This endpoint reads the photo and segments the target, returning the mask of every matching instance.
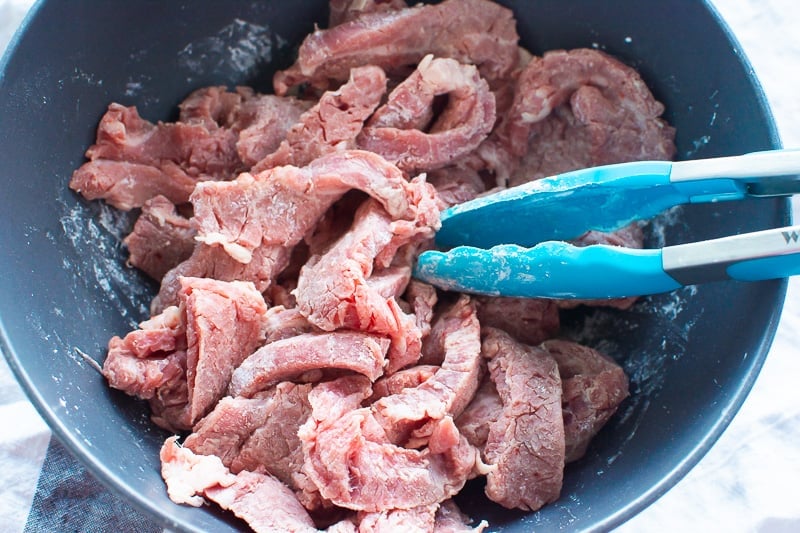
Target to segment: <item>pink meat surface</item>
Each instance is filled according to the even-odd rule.
[[[276,151],[267,156],[254,166],[253,172],[258,172],[281,165],[305,166],[324,154],[356,148],[356,138],[361,131],[365,121],[379,105],[386,90],[386,76],[380,68],[372,66],[352,68],[349,80],[336,90],[325,92],[314,106],[298,118],[298,122],[291,127]]]
[[[441,366],[429,379],[414,387],[406,388],[396,394],[385,396],[374,402],[371,407],[376,419],[391,442],[417,448],[427,443],[438,422],[447,417],[457,417],[470,401],[477,390],[482,369],[480,328],[474,304],[468,296],[463,296],[440,317],[434,328],[442,330],[441,338],[445,356]]]
[[[253,167],[267,156],[275,151],[285,139],[290,130],[301,118],[302,114],[312,106],[311,102],[290,97],[261,94],[251,96],[243,101],[237,112],[236,121],[232,124],[232,128],[239,130],[236,145],[236,150],[245,167]]]
[[[494,382],[487,376],[483,381],[472,400],[462,412],[455,421],[458,428],[471,444],[483,451],[488,440],[489,428],[501,417],[503,410],[503,405]]]
[[[478,299],[478,317],[482,326],[494,327],[507,332],[520,342],[531,345],[536,345],[555,336],[558,332],[560,327],[559,307],[554,300],[499,297],[483,297]]]
[[[244,280],[253,282],[259,291],[264,292],[289,263],[292,250],[315,225],[329,208],[350,189],[362,190],[379,199],[390,213],[398,217],[414,218],[417,209],[411,205],[422,184],[406,181],[399,169],[374,154],[361,151],[347,151],[321,157],[305,167],[278,167],[257,175],[243,174],[231,182],[216,182],[198,188],[193,195],[195,215],[192,219],[202,243],[196,247],[191,257],[164,275],[158,295],[150,308],[154,312],[177,302],[179,276],[206,277],[223,280]]]
[[[329,3],[330,12],[329,19],[329,28],[345,22],[358,18],[366,13],[396,10],[407,8],[407,3],[403,0],[331,0]]]
[[[418,193],[412,203],[415,213],[414,220],[396,220],[374,200],[367,201],[357,212],[352,228],[323,255],[311,258],[301,271],[296,292],[297,306],[311,323],[326,331],[345,328],[390,336],[393,342],[387,371],[391,373],[413,362],[418,358],[422,335],[413,317],[404,313],[395,299],[404,288],[399,288],[398,294],[386,296],[380,287],[368,282],[376,267],[388,267],[399,248],[431,237],[439,222],[433,189],[423,182],[415,180],[409,184],[417,187]]]
[[[490,425],[484,452],[485,461],[494,467],[487,474],[486,494],[492,500],[506,507],[527,510],[535,510],[558,499],[561,490],[565,458],[565,437],[561,406],[561,382],[556,361],[543,349],[520,344],[500,330],[486,328],[481,354],[487,359],[490,375],[496,387],[503,405],[503,410],[497,421]]]
[[[509,149],[515,156],[523,158],[521,168],[512,176],[511,185],[580,168],[636,160],[669,160],[675,155],[674,130],[660,117],[665,107],[655,99],[636,71],[601,51],[589,49],[577,49],[568,51],[551,51],[531,61],[520,75],[514,102],[505,125]]]
[[[496,3],[485,0],[448,0],[436,5],[419,5],[405,9],[364,14],[356,19],[325,30],[317,30],[306,38],[299,49],[297,62],[286,70],[277,73],[273,79],[276,94],[285,94],[290,88],[302,83],[310,83],[315,86],[326,88],[330,80],[347,80],[351,68],[367,64],[376,65],[393,74],[414,66],[425,56],[450,57],[464,63],[477,65],[483,78],[491,80],[504,78],[514,67],[518,59],[517,43],[518,37],[512,12]]]
[[[255,175],[244,173],[232,182],[209,182],[197,187],[191,198],[195,211],[193,222],[198,228],[198,240],[208,245],[220,245],[237,261],[248,264],[254,249],[265,245],[290,246],[297,244],[324,214],[331,205],[350,189],[362,190],[380,201],[387,211],[398,218],[415,216],[410,202],[419,187],[408,183],[397,168],[374,154],[362,151],[346,151],[326,155],[301,168],[290,166],[274,168]]]
[[[337,331],[331,332],[303,334],[266,344],[247,357],[233,373],[228,391],[231,396],[250,396],[270,386],[278,381],[291,378],[313,369],[339,368],[357,372],[364,375],[374,382],[383,372],[386,351],[389,345],[388,339],[367,333],[352,331]]]
[[[158,195],[145,202],[132,231],[123,241],[129,252],[128,263],[146,273],[152,278],[160,281],[167,272],[191,256],[195,246],[195,230],[191,226],[189,220],[178,213],[173,203],[163,196]]]
[[[228,129],[218,128],[208,129],[204,124],[170,123],[151,123],[141,118],[135,108],[112,103],[99,123],[96,143],[88,149],[86,155],[89,160],[73,174],[69,187],[90,199],[103,198],[119,209],[139,207],[152,196],[162,194],[176,204],[185,202],[197,182],[210,179],[228,179],[243,169],[235,148],[236,135]]]
[[[570,341],[554,339],[544,342],[542,346],[557,362],[562,382],[562,404],[565,429],[566,457],[567,462],[576,460],[583,456],[590,441],[614,414],[620,404],[629,395],[628,380],[622,368],[611,358],[593,349]]]
[[[477,452],[457,431],[450,418],[445,418],[431,437],[432,445],[423,450],[406,449],[390,443],[381,427],[374,419],[369,408],[356,407],[371,393],[368,384],[350,376],[318,385],[309,396],[313,411],[311,419],[302,426],[299,433],[306,458],[304,471],[319,490],[320,494],[340,506],[358,511],[377,512],[387,509],[410,509],[443,501],[456,493],[473,474]]]
[[[288,265],[291,254],[291,247],[269,246],[260,247],[253,251],[251,262],[244,264],[235,260],[220,247],[196,245],[190,257],[166,273],[162,279],[159,291],[151,304],[151,313],[158,313],[167,306],[176,305],[179,301],[180,279],[186,277],[205,278],[223,281],[241,281],[252,282],[260,293],[267,290],[281,271]]]
[[[298,473],[303,462],[302,450],[297,433],[300,425],[305,422],[311,412],[307,398],[311,385],[283,382],[270,389],[251,398],[237,397],[226,397],[219,401],[214,410],[196,424],[193,431],[186,439],[184,445],[196,454],[217,456],[234,474],[243,470],[258,471],[265,470],[294,489],[294,476]]]
[[[178,307],[172,307],[150,319],[139,324],[139,328],[129,333],[123,338],[115,336],[109,340],[108,353],[103,365],[103,374],[110,386],[143,399],[153,398],[159,388],[173,381],[182,379],[185,374],[186,345],[184,316]]]
[[[486,81],[482,79],[473,65],[463,65],[453,59],[425,56],[411,75],[390,93],[387,101],[371,118],[358,137],[358,147],[380,154],[403,170],[411,174],[441,168],[473,151],[487,137],[495,122],[495,100]],[[434,98],[444,95],[448,96],[446,106],[431,124]]]
[[[216,503],[225,510],[229,510],[244,520],[256,531],[317,532],[313,520],[297,499],[292,491],[278,480],[267,474],[244,471],[234,475],[222,463],[218,457],[194,454],[191,450],[177,445],[177,437],[169,437],[161,448],[162,476],[167,486],[170,498],[176,503],[184,503],[198,507],[204,504],[206,498]]]
[[[186,331],[187,343],[187,381],[189,388],[189,420],[194,423],[207,413],[225,393],[234,370],[244,361],[263,340],[262,320],[267,308],[261,295],[250,282],[221,282],[216,280],[196,278],[181,278],[181,285],[185,300],[187,323]]]

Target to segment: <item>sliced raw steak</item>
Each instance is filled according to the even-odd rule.
[[[371,407],[376,420],[380,423],[389,441],[409,447],[419,447],[427,443],[438,422],[446,416],[457,417],[470,401],[478,387],[482,368],[480,330],[474,303],[467,296],[463,296],[443,314],[434,326],[434,330],[441,330],[441,340],[445,356],[440,369],[417,387],[406,388],[397,394],[388,395],[375,401]]]
[[[516,65],[518,58],[517,44],[518,38],[512,11],[488,0],[448,0],[436,5],[419,5],[405,9],[364,14],[356,19],[325,30],[317,30],[306,38],[300,47],[296,63],[286,70],[278,72],[273,79],[276,94],[285,94],[290,88],[302,83],[309,83],[316,87],[326,88],[330,80],[345,81],[352,68],[364,65],[377,65],[390,74],[407,73],[407,67],[414,66],[426,55],[455,58],[458,62],[477,65],[482,76],[490,81],[506,77]]]
[[[174,204],[165,197],[158,195],[145,202],[132,231],[123,241],[129,252],[128,264],[140,269],[156,280],[161,280],[167,272],[191,256],[195,247],[195,232],[188,219],[178,214]]]
[[[422,333],[417,327],[414,317],[403,312],[395,299],[406,287],[397,287],[397,294],[387,295],[380,285],[370,284],[368,280],[376,267],[386,267],[390,265],[398,248],[431,237],[439,222],[433,187],[414,179],[420,193],[414,200],[415,216],[413,220],[394,220],[376,200],[369,200],[357,211],[352,228],[323,255],[312,257],[301,270],[295,295],[298,307],[311,323],[325,331],[346,328],[389,336],[393,340],[387,372],[391,373],[414,362],[419,357]]]
[[[290,489],[274,477],[261,473],[243,471],[234,476],[222,463],[217,456],[195,455],[191,450],[177,444],[177,437],[169,437],[161,448],[162,476],[167,486],[169,497],[176,503],[183,503],[199,507],[205,503],[204,496],[247,522],[256,531],[287,531],[309,533],[318,531],[311,518]]]
[[[265,345],[247,357],[233,373],[228,391],[231,396],[245,396],[249,397],[281,380],[288,379],[315,369],[339,368],[353,371],[364,375],[374,382],[383,372],[386,352],[389,346],[388,339],[367,333],[352,331],[335,331],[320,333],[308,333],[275,341]]]
[[[293,125],[276,151],[267,156],[253,167],[252,172],[258,172],[277,166],[286,165],[305,166],[324,154],[356,148],[356,137],[362,130],[365,121],[379,105],[386,90],[386,76],[380,68],[372,66],[356,67],[350,71],[350,80],[334,91],[326,91],[314,106],[300,116],[297,123]]]
[[[566,445],[566,462],[574,461],[583,456],[590,441],[617,410],[618,406],[629,394],[627,377],[623,369],[611,358],[597,351],[570,341],[553,339],[543,343],[542,347],[557,361],[562,383],[562,403]]]
[[[520,344],[499,329],[486,328],[481,352],[488,361],[489,371],[503,404],[502,414],[489,428],[484,454],[486,462],[494,467],[487,474],[486,494],[489,498],[505,507],[534,510],[554,501],[559,497],[562,485],[565,456],[565,440],[561,404],[561,381],[555,359],[542,349]]]
[[[389,94],[387,102],[374,113],[358,137],[358,146],[381,155],[411,175],[443,167],[473,151],[487,136],[495,123],[495,101],[487,83],[481,78],[473,65],[464,65],[453,59],[429,56],[423,58],[413,73]],[[447,104],[432,123],[434,98],[447,95]]]
[[[460,435],[449,417],[442,419],[431,436],[429,447],[423,450],[413,450],[399,447],[388,442],[382,428],[374,419],[369,408],[353,408],[370,394],[368,383],[364,383],[365,378],[346,377],[318,385],[309,395],[313,410],[312,417],[299,431],[306,459],[304,471],[318,488],[321,495],[340,506],[358,511],[377,512],[386,509],[410,509],[443,501],[456,493],[473,474],[477,455],[476,450]]]
[[[560,327],[559,307],[553,300],[541,299],[497,297],[483,297],[477,299],[478,318],[482,326],[493,327],[504,330],[520,342],[531,345],[537,345],[547,339],[553,338],[558,332]]]

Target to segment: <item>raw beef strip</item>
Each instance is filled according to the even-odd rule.
[[[189,94],[179,105],[179,117],[177,121],[188,124],[200,124],[209,129],[231,127],[236,118],[239,109],[243,101],[254,93],[250,90],[242,89],[231,92],[224,86],[208,86],[196,90]]]
[[[143,399],[151,399],[159,387],[184,376],[186,355],[185,322],[179,307],[170,307],[160,314],[139,324],[139,329],[130,332],[123,338],[115,336],[109,340],[108,353],[103,365],[103,374],[110,386]]]
[[[458,301],[442,314],[434,328],[442,331],[441,335],[444,357],[441,367],[431,377],[416,387],[403,389],[400,393],[383,397],[374,402],[371,407],[376,420],[383,428],[389,441],[411,447],[418,447],[426,444],[437,423],[446,416],[457,417],[473,397],[478,386],[482,369],[480,330],[474,303],[466,296],[462,296]]]
[[[566,444],[566,462],[573,461],[583,456],[590,441],[617,410],[618,406],[629,394],[627,377],[621,367],[611,358],[597,351],[570,341],[553,339],[543,343],[542,347],[557,361],[563,387],[562,402]]]
[[[482,326],[494,327],[505,331],[520,342],[531,345],[537,345],[547,339],[552,338],[558,333],[560,326],[559,307],[554,301],[545,299],[496,297],[482,297],[477,299],[478,305],[478,318]]]
[[[207,182],[196,188],[191,198],[194,209],[193,222],[198,229],[197,240],[209,245],[221,245],[236,261],[248,263],[256,247],[268,245],[293,246],[303,238],[334,202],[351,189],[359,189],[378,199],[393,217],[413,219],[417,211],[416,206],[411,206],[410,201],[425,185],[418,183],[408,183],[396,167],[377,155],[362,151],[346,151],[329,154],[319,158],[302,168],[290,166],[273,168],[256,175],[244,173],[231,182]]]
[[[204,496],[247,522],[256,531],[272,532],[283,531],[310,533],[317,531],[311,518],[290,489],[273,477],[262,473],[244,471],[234,475],[222,463],[217,456],[195,455],[191,450],[177,444],[177,437],[169,437],[161,448],[162,476],[167,486],[169,497],[176,503],[184,503],[198,507],[205,503]]]
[[[408,284],[403,298],[410,304],[416,319],[416,323],[424,339],[430,332],[434,309],[438,300],[438,294],[436,288],[429,284],[413,279]]]
[[[373,402],[386,396],[399,394],[405,389],[417,387],[430,378],[439,370],[440,366],[430,365],[418,365],[400,370],[388,376],[381,377],[373,383],[373,394],[369,401]]]
[[[490,499],[508,508],[535,510],[559,498],[563,477],[565,450],[564,426],[561,409],[561,382],[556,361],[543,349],[520,344],[501,330],[486,328],[482,348],[482,355],[488,359],[489,371],[503,404],[503,410],[499,419],[490,426],[484,453],[486,463],[495,467],[488,472],[485,492]]]
[[[306,421],[311,412],[307,398],[311,385],[283,382],[269,390],[258,394],[254,398],[226,397],[220,400],[213,411],[196,424],[193,432],[186,438],[184,446],[201,455],[215,455],[234,473],[244,470],[256,471],[263,468],[289,486],[293,487],[293,475],[298,473],[303,462],[302,450],[297,433],[299,426]]]
[[[338,368],[350,370],[364,375],[373,381],[383,374],[385,355],[389,345],[388,339],[367,333],[352,331],[335,331],[320,333],[307,333],[266,344],[246,358],[233,373],[228,391],[231,396],[250,396],[283,379],[287,379],[314,369]]]
[[[293,125],[275,152],[267,156],[252,168],[252,172],[259,172],[276,166],[287,165],[304,166],[324,154],[356,148],[356,137],[362,130],[365,121],[379,105],[386,90],[386,76],[380,68],[372,66],[356,67],[351,70],[349,81],[334,91],[326,91],[314,106],[299,117],[297,124]]]
[[[428,172],[428,181],[436,188],[442,209],[474,199],[487,189],[478,171],[468,167],[448,166]]]
[[[408,7],[404,0],[331,0],[329,3],[330,12],[329,17],[329,28],[337,25],[357,18],[365,13],[386,11],[403,9]]]
[[[374,113],[359,135],[357,141],[359,147],[380,154],[411,175],[421,172],[444,167],[453,161],[473,151],[488,135],[495,123],[495,100],[486,81],[482,79],[473,65],[463,65],[454,59],[438,58],[428,55],[423,58],[415,71],[389,94],[387,102]],[[446,106],[431,125],[434,97],[448,95]]]
[[[239,130],[236,148],[238,155],[246,167],[253,167],[265,157],[277,150],[289,131],[300,119],[301,115],[312,106],[312,102],[285,96],[258,94],[245,99],[238,110],[236,119],[231,128]]]
[[[178,204],[187,202],[198,181],[184,172],[178,165],[170,161],[164,161],[158,167],[134,162],[98,159],[85,163],[73,173],[69,187],[89,200],[102,199],[115,208],[125,211],[142,206],[148,199],[162,194],[172,202]]]
[[[358,514],[358,533],[384,533],[401,532],[418,533],[434,531],[435,517],[438,506],[437,504],[432,504],[408,509],[393,509],[376,512],[363,512]]]
[[[196,90],[180,104],[180,122],[202,124],[209,128],[219,127],[232,129],[237,135],[236,150],[245,167],[249,168],[278,148],[289,130],[298,120],[301,114],[314,104],[292,97],[281,97],[273,95],[257,94],[249,87],[237,87],[235,92],[228,92],[226,87],[212,87]]]
[[[301,334],[321,331],[308,322],[307,318],[296,308],[289,308],[279,305],[268,309],[264,317],[264,321],[266,344],[276,341],[296,336]]]
[[[161,280],[165,273],[190,257],[196,244],[194,240],[195,232],[188,219],[178,214],[174,204],[165,197],[158,195],[145,202],[132,231],[123,241],[129,252],[128,263],[143,271],[155,280]]]
[[[212,179],[229,179],[244,168],[236,151],[236,134],[231,130],[215,127],[211,129],[200,123],[151,123],[141,118],[135,107],[127,107],[112,103],[99,123],[96,142],[85,152],[89,161],[75,171],[69,186],[89,199],[109,197],[117,207],[139,207],[148,197],[147,192],[161,193],[176,204],[185,202],[188,198],[186,191],[190,192],[189,183]],[[155,189],[158,184],[168,185],[163,191]],[[178,184],[171,184],[169,180],[176,180]]]
[[[309,418],[311,411],[308,395],[311,388],[311,384],[296,384],[285,382],[277,385],[274,390],[268,393],[272,395],[273,409],[265,423],[256,429],[243,445],[239,454],[232,462],[231,469],[234,473],[243,470],[255,470],[261,466],[265,467],[270,473],[292,488],[296,488],[295,479],[301,468],[304,461],[301,444],[298,435],[299,427]]]
[[[226,467],[231,468],[231,463],[239,454],[242,446],[257,428],[263,426],[274,410],[274,402],[268,393],[253,398],[233,397],[222,397],[211,412],[194,425],[193,431],[185,440],[183,445],[198,455],[213,455],[219,458]]]
[[[166,273],[162,279],[159,292],[151,304],[151,313],[157,313],[167,306],[174,305],[179,301],[180,285],[180,277],[208,278],[223,281],[251,281],[259,292],[265,292],[275,278],[288,265],[291,254],[291,248],[279,246],[265,246],[254,249],[250,263],[243,264],[233,258],[222,248],[198,244],[195,248],[191,256]]]
[[[243,471],[235,475],[233,483],[229,485],[216,485],[205,489],[205,496],[225,510],[229,510],[242,519],[256,532],[275,533],[315,533],[319,531],[315,526],[313,520],[291,490],[277,479],[267,474]]]
[[[440,505],[436,512],[433,531],[436,533],[462,533],[471,532],[480,533],[488,527],[488,523],[484,520],[473,527],[469,526],[473,521],[459,509],[453,500],[447,500]]]
[[[483,451],[487,442],[490,426],[500,418],[503,410],[503,405],[493,381],[487,376],[483,381],[472,400],[462,412],[455,421],[458,428],[471,444]]]
[[[231,182],[216,182],[195,192],[195,223],[208,242],[227,245],[223,248],[202,244],[197,246],[192,256],[165,275],[158,295],[151,306],[153,313],[175,303],[179,289],[177,281],[180,276],[207,277],[223,280],[245,280],[254,282],[259,291],[264,292],[289,262],[292,247],[299,243],[333,203],[350,189],[362,190],[381,200],[389,212],[398,217],[414,218],[418,209],[410,204],[427,187],[421,182],[407,182],[398,168],[374,154],[361,151],[348,151],[323,156],[304,168],[278,167],[253,176],[246,173]]]
[[[365,378],[349,376],[317,385],[308,396],[313,410],[312,416],[300,429],[299,434],[306,459],[303,470],[318,488],[321,495],[342,507],[360,511],[378,512],[384,509],[407,509],[441,502],[458,492],[473,474],[477,458],[477,451],[460,435],[449,417],[442,419],[431,436],[429,447],[423,450],[406,449],[389,443],[381,427],[374,419],[369,408],[356,408],[371,392]]]
[[[393,220],[382,206],[374,200],[368,200],[357,212],[351,229],[323,255],[312,257],[301,270],[296,295],[298,307],[311,323],[326,331],[345,328],[385,335],[393,339],[387,372],[391,373],[413,362],[418,358],[422,335],[413,316],[403,313],[394,297],[388,297],[367,282],[376,266],[384,267],[390,264],[398,248],[413,242],[432,237],[439,223],[433,188],[415,179],[410,183],[418,186],[419,195],[412,200],[416,215],[413,220]]]
[[[511,180],[511,185],[584,167],[638,160],[669,160],[675,153],[674,139],[675,131],[660,117],[665,107],[655,99],[637,72],[601,51],[589,49],[568,50],[550,51],[530,62],[520,75],[515,100],[505,125],[505,131],[511,152],[518,157],[524,157],[522,167]]]
[[[191,425],[207,413],[225,393],[233,371],[263,341],[262,320],[267,308],[261,295],[250,282],[223,282],[211,279],[181,278],[181,283],[186,315],[187,361],[187,381],[189,389],[188,418]]]
[[[365,281],[372,291],[386,299],[396,297],[404,292],[410,282],[412,273],[410,267],[406,266],[397,266],[395,267],[389,267],[375,272]]]
[[[458,62],[477,65],[482,76],[490,81],[503,78],[514,68],[518,59],[517,43],[518,37],[512,11],[488,0],[447,0],[438,5],[419,5],[406,9],[364,14],[356,19],[325,30],[317,30],[306,38],[300,47],[296,63],[288,69],[276,74],[273,81],[276,94],[285,94],[291,87],[308,82],[317,87],[326,88],[330,80],[347,80],[351,68],[367,64],[381,67],[388,73],[404,72],[408,66],[414,66],[426,55],[455,58]]]

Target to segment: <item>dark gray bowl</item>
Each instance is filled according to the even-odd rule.
[[[0,251],[0,344],[16,375],[57,436],[101,481],[169,527],[177,530],[222,531],[243,527],[240,522],[210,510],[177,506],[168,501],[159,473],[158,450],[166,435],[149,424],[145,406],[107,388],[103,379],[74,352],[77,347],[101,362],[109,336],[124,333],[145,316],[153,287],[126,266],[120,239],[131,220],[99,205],[86,203],[66,189],[71,172],[81,163],[101,115],[110,101],[137,105],[143,117],[153,120],[174,118],[176,104],[192,89],[209,84],[249,84],[266,91],[273,71],[288,65],[301,38],[326,19],[325,0],[243,2],[188,1],[38,2],[4,59],[0,76]],[[605,350],[624,364],[632,379],[632,395],[581,461],[568,467],[562,499],[535,514],[509,512],[485,500],[479,484],[468,488],[459,500],[472,517],[489,519],[492,529],[508,531],[610,529],[640,511],[677,482],[714,443],[739,408],[759,372],[776,329],[786,287],[785,281],[750,284],[724,282],[645,299],[628,313],[600,310],[575,312],[566,317],[566,333]],[[638,1],[524,0],[508,3],[516,8],[523,43],[533,51],[596,45],[638,68],[668,110],[667,117],[678,129],[678,158],[711,157],[779,147],[780,141],[759,84],[733,36],[708,4],[692,0]],[[682,242],[789,224],[789,203],[780,199],[685,207],[673,219],[660,221],[652,244]]]

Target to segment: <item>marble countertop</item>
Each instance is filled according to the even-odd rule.
[[[753,390],[729,427],[710,451],[689,474],[655,503],[617,530],[624,532],[687,531],[780,532],[800,531],[800,505],[797,501],[795,484],[800,477],[800,405],[794,380],[800,377],[800,276],[791,280],[782,319],[770,353]],[[800,18],[800,4],[794,0],[715,0],[714,4],[734,31],[760,79],[773,110],[785,147],[800,147],[800,99],[795,81],[800,82],[800,34],[796,23]],[[0,462],[4,467],[0,479],[0,531],[22,531],[50,434],[48,429],[14,380],[4,360],[0,357],[0,424],[4,434],[0,439]],[[4,50],[14,31],[31,4],[32,0],[0,0],[0,51]],[[800,205],[796,200],[793,207],[796,214]]]

